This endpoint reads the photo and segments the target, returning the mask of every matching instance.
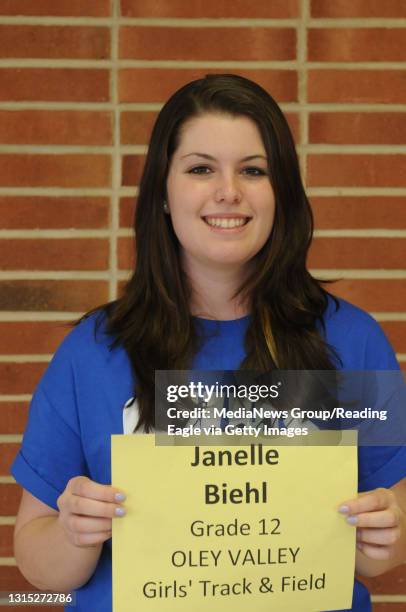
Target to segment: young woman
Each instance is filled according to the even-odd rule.
[[[370,316],[344,301],[332,298],[306,270],[305,263],[312,233],[312,217],[301,179],[294,143],[286,121],[276,102],[258,85],[237,75],[210,75],[181,87],[162,108],[154,127],[141,183],[135,219],[136,266],[121,298],[89,313],[64,339],[35,391],[22,447],[13,464],[12,473],[24,490],[15,528],[15,555],[21,571],[36,587],[58,591],[77,591],[77,610],[111,611],[111,518],[125,514],[124,493],[110,485],[110,434],[149,431],[154,427],[154,373],[155,369],[260,370],[398,369],[396,358],[381,329]],[[378,575],[406,560],[406,447],[360,447],[359,452],[359,490],[366,493],[354,500],[337,500],[337,507],[357,533],[356,572],[368,576]],[[367,590],[356,581],[352,610],[371,610]]]

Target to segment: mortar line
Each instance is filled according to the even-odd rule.
[[[298,29],[298,47],[297,51],[298,67],[298,96],[300,124],[300,149],[301,171],[303,184],[306,185],[307,179],[307,155],[306,146],[308,142],[308,113],[306,105],[307,101],[307,68],[306,64],[307,58],[307,23],[309,8],[309,0],[303,0],[301,3],[301,17]]]
[[[118,66],[119,54],[119,34],[120,0],[111,0],[111,13],[112,17],[111,34],[112,67],[111,72],[111,100],[113,104],[113,139],[112,184],[111,204],[110,213],[110,264],[109,301],[116,299],[118,282],[117,279],[118,257],[117,253],[118,243],[117,233],[119,226],[119,210],[121,179],[120,125]]]

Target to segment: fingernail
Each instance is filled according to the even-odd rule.
[[[354,525],[358,523],[358,517],[354,516],[350,516],[346,519],[349,524]]]
[[[356,545],[357,548],[361,551],[362,551],[363,547],[361,543],[358,542]]]
[[[116,493],[115,495],[115,499],[117,502],[121,502],[125,500],[126,499],[126,495],[123,493]]]
[[[349,507],[345,505],[343,505],[338,508],[338,512],[342,513],[344,514],[349,512]]]
[[[124,516],[126,512],[126,510],[125,509],[121,507],[117,507],[115,510],[115,515],[118,516]]]

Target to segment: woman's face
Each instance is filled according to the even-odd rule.
[[[209,113],[188,121],[182,126],[179,145],[171,160],[167,182],[167,200],[174,230],[181,245],[182,261],[189,275],[203,266],[207,269],[232,268],[243,273],[248,263],[259,251],[268,239],[273,225],[275,204],[274,195],[269,176],[266,152],[257,125],[248,117]]]

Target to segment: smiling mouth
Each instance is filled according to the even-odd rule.
[[[243,226],[247,224],[250,221],[251,217],[230,217],[230,218],[206,216],[207,217],[202,217],[206,224],[212,227],[220,228],[225,229],[231,229]]]

